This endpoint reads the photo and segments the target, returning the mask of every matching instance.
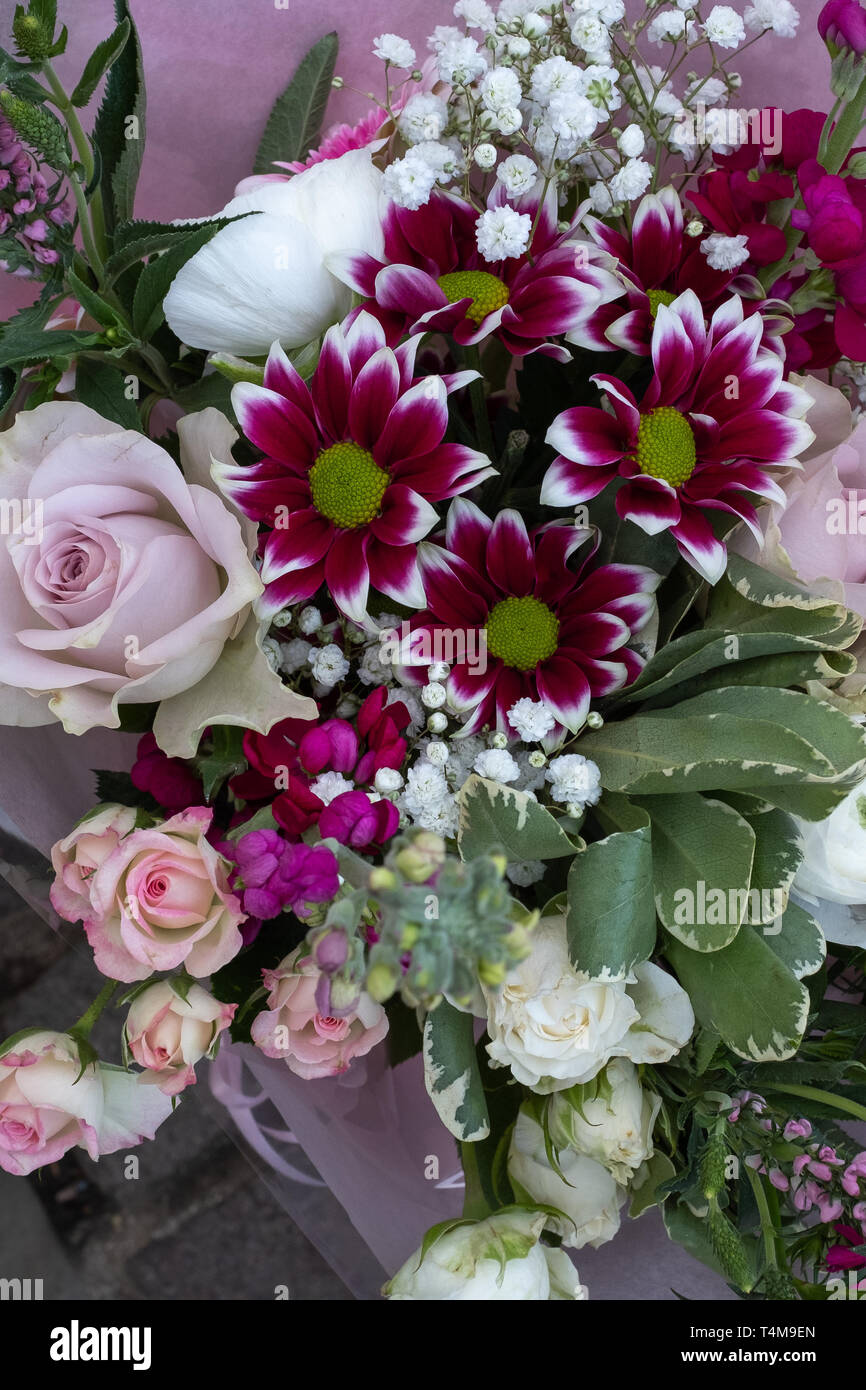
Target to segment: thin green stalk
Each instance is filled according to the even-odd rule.
[[[861,1121],[866,1121],[866,1108],[858,1103],[843,1096],[838,1096],[822,1089],[806,1085],[794,1084],[782,1084],[774,1082],[771,1088],[780,1093],[796,1096],[803,1099],[812,1100],[828,1105]]]
[[[830,175],[838,173],[860,132],[863,122],[863,115],[866,108],[866,79],[864,77],[853,100],[847,104],[828,143],[825,167]]]
[[[768,1204],[766,1192],[760,1177],[753,1169],[747,1166],[746,1171],[754,1195],[760,1218],[765,1254],[768,1265],[772,1267],[777,1267],[778,1263],[776,1247],[776,1234]]]
[[[89,139],[84,131],[74,107],[50,62],[43,63],[43,70],[51,88],[55,104],[63,115],[85,173],[85,178],[88,185],[93,181],[95,164]],[[90,208],[94,240],[99,248],[99,260],[108,252],[101,192],[97,189],[93,192]]]
[[[471,403],[477,440],[480,448],[494,463],[495,459],[495,446],[487,409],[483,375],[481,368],[480,353],[478,347],[473,345],[464,348],[464,361],[467,368],[477,370],[480,374],[469,386]]]
[[[82,1016],[72,1027],[69,1032],[80,1038],[88,1038],[91,1031],[97,1020],[111,999],[117,988],[117,981],[109,979],[94,1001]]]

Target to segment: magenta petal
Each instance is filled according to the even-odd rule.
[[[324,557],[336,533],[333,525],[312,507],[304,511],[293,513],[286,528],[278,528],[269,532],[265,540],[261,575],[265,585],[290,572],[315,564]]]
[[[549,506],[567,506],[588,501],[600,494],[608,484],[617,477],[617,468],[613,466],[584,466],[560,455],[549,467],[542,481],[540,497],[541,504]]]
[[[371,535],[367,543],[366,556],[370,580],[374,588],[406,607],[420,609],[426,604],[425,592],[417,561],[417,549],[415,545],[391,545],[379,540],[377,536]]]
[[[449,697],[456,708],[462,710],[474,708],[490,693],[503,669],[501,661],[491,658],[485,652],[486,662],[482,659],[476,663],[461,662],[453,665],[448,682]]]
[[[512,509],[507,509],[500,512],[495,519],[487,546],[486,559],[489,578],[504,595],[524,596],[532,593],[535,584],[536,570],[533,552],[523,519],[518,512]]]
[[[380,513],[369,525],[373,536],[388,545],[399,546],[414,544],[423,539],[438,522],[438,514],[432,505],[411,488],[401,483],[392,483],[385,492]]]
[[[485,455],[462,444],[447,442],[439,445],[426,454],[407,458],[394,465],[391,471],[394,480],[408,485],[432,502],[439,502],[469,490],[497,472]]]
[[[655,535],[677,523],[681,515],[681,506],[675,489],[660,479],[637,476],[624,485],[616,495],[615,504],[617,514],[624,519],[630,519],[640,526],[648,535]]]
[[[278,340],[272,346],[265,366],[263,383],[264,387],[284,397],[312,420],[314,412],[312,399],[308,386],[290,361]]]
[[[362,309],[344,325],[344,335],[346,350],[353,375],[357,376],[367,361],[387,346],[385,329],[380,321],[370,313]]]
[[[388,469],[401,461],[428,453],[440,444],[448,426],[448,412],[445,388],[440,378],[431,376],[419,381],[400,397],[390,412],[379,440],[374,443],[373,452],[379,466]]]
[[[451,503],[446,520],[446,543],[449,550],[461,556],[467,563],[480,572],[484,569],[486,562],[487,545],[492,529],[492,523],[476,504],[465,498],[457,498]]]
[[[727,562],[727,553],[724,544],[715,537],[708,522],[697,509],[684,504],[681,520],[672,530],[680,552],[689,564],[711,584],[715,584],[724,575]]]
[[[617,462],[629,448],[629,440],[627,434],[615,419],[597,407],[576,407],[563,412],[553,421],[544,440],[561,455],[584,466],[605,466]]]
[[[291,571],[268,584],[264,593],[256,604],[256,610],[262,617],[269,618],[284,608],[306,601],[316,593],[324,581],[325,564],[323,560],[316,564],[300,570]]]
[[[424,542],[418,548],[418,560],[429,607],[439,620],[456,629],[483,627],[496,598],[496,591],[482,576],[458,557],[429,542]]]
[[[691,382],[695,367],[695,349],[682,320],[672,307],[660,304],[658,308],[652,337],[651,352],[655,374],[645,399],[645,404],[671,403],[680,399]]]
[[[338,532],[328,552],[325,563],[325,577],[328,588],[334,601],[343,613],[358,623],[366,622],[366,610],[369,587],[369,574],[365,554],[368,532],[364,529]]]
[[[549,707],[560,723],[572,732],[577,733],[585,722],[589,710],[591,694],[589,683],[582,671],[575,663],[561,655],[555,655],[536,670],[536,680],[539,696]]]
[[[431,309],[439,308],[448,304],[448,299],[434,278],[421,269],[405,265],[392,265],[384,268],[377,277],[375,296],[378,304],[383,308],[404,313],[412,319],[416,319]]]
[[[247,382],[242,382],[233,387],[232,404],[243,432],[252,443],[270,457],[288,464],[311,464],[320,448],[319,435],[312,420],[282,395]]]
[[[319,360],[311,383],[317,418],[321,429],[333,442],[346,438],[348,420],[348,406],[352,385],[352,373],[342,331],[338,325],[328,330],[324,339]]]
[[[359,371],[351,391],[348,416],[348,432],[351,439],[369,451],[381,435],[389,415],[399,396],[400,388],[400,377],[399,368],[393,352],[386,348],[381,348],[373,353]]]

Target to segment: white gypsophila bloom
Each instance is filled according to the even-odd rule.
[[[452,25],[437,25],[427,41],[427,46],[436,56],[451,42],[465,37],[460,29]]]
[[[727,236],[714,233],[706,238],[700,247],[700,252],[706,256],[708,265],[715,270],[724,272],[736,269],[749,259],[748,240],[746,235]]]
[[[553,729],[556,722],[554,715],[542,701],[535,701],[528,697],[522,697],[507,712],[508,719],[520,738],[526,742],[539,742]]]
[[[410,716],[410,724],[408,728],[408,736],[415,736],[427,723],[428,712],[422,705],[417,690],[410,687],[401,687],[396,693],[397,697],[405,706]]]
[[[328,771],[319,775],[310,785],[310,790],[327,806],[338,796],[354,789],[354,783],[338,772]]]
[[[449,760],[447,766],[448,775],[457,785],[461,785],[466,780],[475,759],[485,746],[483,738],[479,735],[471,735],[464,738],[454,738],[449,745]]]
[[[310,653],[312,649],[312,644],[304,639],[297,638],[282,646],[280,670],[287,675],[294,674],[308,663]]]
[[[354,695],[344,695],[339,702],[335,711],[336,717],[343,719],[349,720],[353,719],[359,708],[359,701]]]
[[[551,785],[550,793],[553,800],[578,805],[582,807],[597,804],[601,796],[601,787],[600,770],[595,763],[579,754],[565,754],[552,759],[545,773],[545,778]]]
[[[487,59],[476,40],[462,33],[457,39],[449,39],[438,54],[439,75],[443,81],[453,85],[468,85],[480,77],[487,69]]]
[[[642,154],[645,146],[645,138],[642,130],[637,124],[631,123],[621,133],[617,142],[620,152],[627,158],[637,158]]]
[[[665,80],[665,70],[657,65],[634,64],[634,74],[637,80],[635,84],[641,93],[647,106],[652,104],[655,112],[662,115],[676,115],[682,110],[682,103],[673,91],[671,80]]]
[[[558,55],[539,62],[533,69],[530,86],[530,94],[532,99],[542,105],[547,104],[554,95],[566,92],[582,93],[584,84],[583,74],[580,68],[563,57]]]
[[[446,703],[447,693],[445,686],[439,681],[431,681],[424,686],[421,691],[421,703],[428,709],[440,709]]]
[[[423,92],[412,95],[400,113],[397,122],[399,131],[409,145],[416,145],[423,141],[434,141],[438,139],[447,125],[448,117],[447,104],[439,97],[432,93]]]
[[[539,0],[501,0],[496,13],[496,18],[498,22],[506,25],[524,18],[533,11]]]
[[[506,46],[508,54],[513,58],[520,60],[526,57],[530,54],[532,46],[531,41],[522,35],[518,35],[509,39]]]
[[[428,203],[432,192],[437,182],[437,173],[423,157],[413,158],[416,147],[412,147],[406,156],[388,166],[384,172],[382,185],[384,194],[396,204],[410,210],[416,210]]]
[[[492,169],[496,163],[497,159],[497,149],[491,144],[486,142],[477,146],[474,153],[474,161],[479,168],[485,171]]]
[[[629,202],[635,200],[643,194],[648,186],[653,174],[652,165],[640,158],[628,160],[613,177],[610,182],[611,193],[616,201]]]
[[[435,734],[444,733],[448,726],[448,718],[444,713],[436,711],[430,714],[427,720],[427,727],[430,732]]]
[[[409,69],[414,66],[416,59],[415,50],[407,40],[393,33],[385,33],[380,35],[374,40],[373,49],[375,56],[397,67]]]
[[[279,672],[280,666],[282,661],[283,651],[282,645],[275,638],[265,637],[261,643],[262,650],[272,671]]]
[[[707,38],[719,47],[733,49],[745,40],[746,35],[742,17],[729,5],[716,5],[710,12],[703,27]]]
[[[395,769],[386,767],[378,770],[375,775],[374,784],[376,791],[384,795],[388,795],[401,789],[404,784],[404,779],[402,773]]]
[[[294,620],[293,610],[290,608],[279,610],[271,619],[271,624],[277,628],[282,629],[291,625]]]
[[[508,862],[506,869],[506,874],[509,880],[517,886],[527,887],[539,881],[544,875],[546,867],[542,861],[534,860]]]
[[[488,263],[521,256],[528,246],[532,228],[532,217],[528,214],[521,214],[507,204],[487,210],[479,216],[476,226],[476,241],[481,254]]]
[[[318,681],[325,686],[332,686],[336,684],[346,676],[350,669],[350,664],[337,644],[329,644],[315,650],[310,659],[311,668],[314,679]]]
[[[603,111],[614,111],[622,105],[622,97],[617,86],[619,74],[615,68],[605,64],[592,63],[584,69],[584,94],[593,105]]]
[[[622,0],[574,0],[571,9],[576,14],[582,14],[589,13],[597,15],[603,24],[609,27],[618,23],[625,17],[625,6]]]
[[[424,161],[434,172],[438,183],[446,184],[463,171],[464,159],[462,148],[455,139],[454,141],[423,141],[412,148],[409,153],[412,157]]]
[[[442,767],[446,766],[449,756],[449,747],[445,742],[434,740],[429,743],[424,751],[428,760],[436,766]]]
[[[454,17],[462,18],[469,28],[478,28],[489,33],[495,26],[496,21],[494,12],[490,5],[484,0],[457,0],[453,8]]]
[[[685,98],[686,105],[690,105],[693,101],[698,100],[706,106],[722,106],[726,104],[729,94],[725,82],[720,79],[712,77],[705,78],[697,77],[686,87]]]
[[[381,649],[377,644],[365,648],[357,673],[362,683],[366,685],[379,685],[385,683],[394,676],[393,667],[388,659],[382,660]]]
[[[795,38],[800,18],[799,12],[789,0],[753,0],[752,4],[745,11],[744,16],[746,25],[753,30],[760,31],[770,28],[778,37]]]
[[[571,30],[571,39],[573,44],[587,53],[605,52],[610,46],[610,37],[607,29],[598,16],[589,12],[585,12],[577,16]]]
[[[504,108],[495,115],[494,124],[499,133],[505,136],[513,135],[520,129],[523,123],[523,118],[520,108],[516,107]]]
[[[298,619],[298,625],[301,632],[307,636],[316,632],[321,628],[323,619],[320,610],[312,604],[304,608],[301,612]]]
[[[522,97],[521,84],[518,76],[513,69],[504,67],[495,67],[486,73],[480,85],[481,98],[485,107],[494,114],[504,108],[510,108],[518,105]]]
[[[444,772],[425,757],[420,757],[407,773],[404,801],[408,809],[430,807],[437,805],[450,794],[448,785]]]
[[[603,215],[610,211],[613,205],[613,199],[609,189],[603,181],[596,181],[590,185],[588,192],[590,201],[593,211],[599,215]]]
[[[569,92],[555,95],[547,105],[546,123],[567,145],[571,144],[575,146],[585,141],[591,136],[599,122],[599,112],[595,105],[585,96]],[[562,154],[562,146],[558,153]]]
[[[489,780],[505,784],[516,780],[520,772],[519,766],[509,752],[505,749],[492,748],[484,751],[478,755],[473,764],[473,770],[480,776]]]
[[[538,177],[538,170],[533,160],[527,156],[519,154],[514,154],[507,157],[498,168],[496,172],[497,181],[501,182],[510,197],[519,197],[529,192],[533,187]]]
[[[687,28],[694,30],[694,23],[688,20],[685,12],[678,9],[662,11],[655,16],[648,27],[647,33],[650,40],[659,46],[664,42],[675,42],[687,34]]]
[[[456,835],[459,823],[459,809],[456,797],[449,795],[436,805],[422,809],[412,817],[415,823],[423,828],[434,832],[447,839]]]

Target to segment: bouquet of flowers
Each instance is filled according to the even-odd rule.
[[[34,280],[34,302],[0,332],[0,706],[5,724],[139,733],[130,772],[95,770],[94,807],[53,847],[53,907],[85,934],[104,984],[91,1008],[62,1032],[35,1026],[0,1045],[0,1167],[24,1175],[79,1145],[94,1158],[151,1137],[222,1040],[251,1044],[314,1086],[381,1048],[395,1066],[422,1052],[425,1089],[459,1151],[467,1185],[463,1218],[411,1234],[419,1249],[383,1290],[390,1299],[586,1299],[572,1253],[616,1238],[622,1220],[660,1206],[668,1234],[745,1296],[784,1301],[855,1296],[866,1261],[866,1154],[844,1124],[866,1119],[866,647],[866,522],[858,488],[866,466],[866,152],[856,148],[866,106],[866,16],[856,0],[829,0],[814,45],[831,70],[833,111],[744,109],[733,59],[746,43],[790,40],[800,18],[789,0],[652,4],[633,22],[619,0],[459,0],[422,57],[394,32],[374,38],[385,78],[358,125],[321,130],[338,54],[335,33],[316,43],[271,111],[253,172],[221,211],[201,221],[137,221],[133,203],[146,132],[142,58],[128,0],[70,93],[51,64],[67,43],[54,0],[32,0],[14,12],[12,51],[0,50],[0,254],[5,272]],[[89,1037],[108,1004],[124,1008],[117,1063],[99,1058]],[[102,92],[90,135],[79,116]]]

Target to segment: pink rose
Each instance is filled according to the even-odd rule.
[[[68,1035],[46,1030],[32,1030],[7,1041],[0,1049],[0,1169],[21,1176],[58,1159],[72,1147],[82,1147],[93,1159],[154,1137],[155,1131],[171,1112],[171,1101],[157,1090],[147,1091],[139,1087],[136,1076],[117,1067],[95,1062],[82,1069],[76,1042]]]
[[[135,809],[115,804],[106,804],[100,806],[79,822],[70,834],[52,847],[51,855],[55,878],[50,890],[50,899],[57,913],[66,920],[77,921],[88,915],[91,909],[90,882],[95,871],[134,827],[137,813]]]
[[[221,1003],[198,985],[191,985],[184,998],[169,981],[160,981],[147,987],[134,999],[129,1011],[124,1032],[125,1041],[133,1058],[146,1071],[138,1078],[140,1082],[156,1084],[165,1095],[173,1096],[196,1082],[194,1065],[206,1055],[213,1055],[219,1034],[230,1025],[238,1005]]]
[[[81,403],[51,402],[18,414],[14,426],[0,435],[0,500],[9,518],[0,537],[0,684],[0,717],[6,723],[36,725],[60,720],[68,732],[81,733],[95,726],[119,727],[118,704],[162,701],[194,687],[216,665],[225,644],[239,633],[262,586],[250,558],[248,532],[198,465],[184,475],[167,452],[141,434],[122,430]],[[224,418],[212,409],[190,418],[189,438],[201,453],[202,434],[210,434],[214,454],[224,453],[234,435]]]
[[[284,1060],[291,1071],[305,1079],[315,1079],[337,1075],[347,1070],[353,1058],[367,1054],[388,1032],[388,1019],[383,1008],[362,991],[353,1012],[344,1017],[324,1016],[318,1010],[316,995],[322,973],[302,943],[275,970],[262,972],[269,992],[268,1009],[255,1018],[251,1030],[252,1040],[267,1056]]]
[[[149,828],[133,829],[115,842],[104,858],[89,851],[99,861],[89,877],[78,876],[84,893],[73,901],[55,887],[51,897],[57,911],[68,920],[82,920],[98,969],[109,978],[131,982],[184,965],[188,973],[202,978],[219,969],[235,956],[243,943],[238,924],[245,919],[240,903],[228,886],[229,865],[205,838],[213,817],[211,808],[193,807]],[[70,862],[77,866],[79,827],[51,851],[58,879],[65,887]],[[117,834],[111,826],[105,833]]]
[[[792,579],[866,617],[866,418],[853,425],[850,406],[840,391],[814,378],[792,375],[791,381],[815,398],[806,418],[817,434],[813,444],[800,459],[804,467],[780,481],[788,500],[784,509],[775,503],[761,512],[766,544],[760,550],[752,536],[744,531],[731,548],[784,578]]]

